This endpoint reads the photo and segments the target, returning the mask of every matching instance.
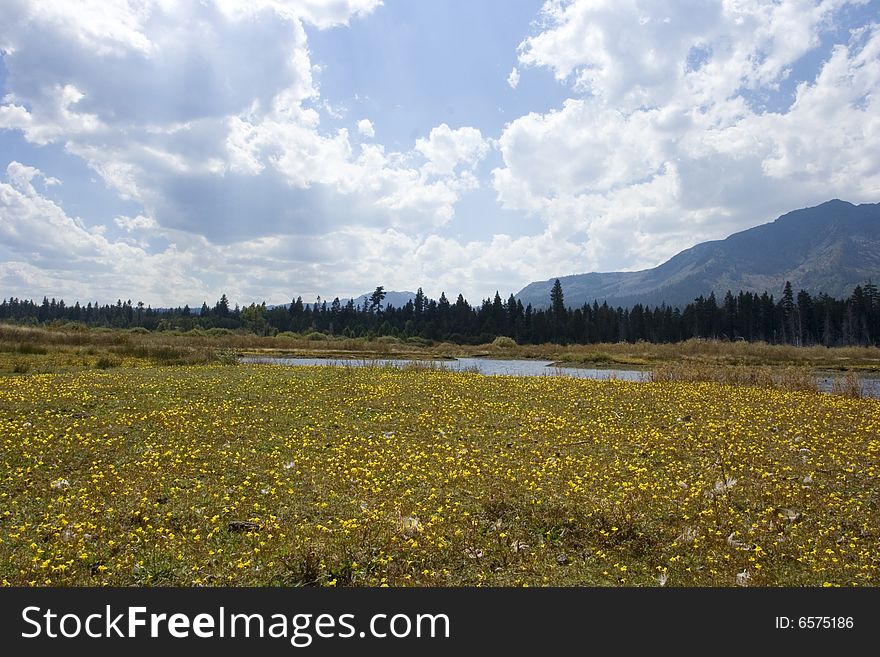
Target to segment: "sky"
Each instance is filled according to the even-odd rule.
[[[239,304],[356,296],[380,286],[479,300],[500,291],[504,297],[532,281],[591,271],[635,270],[655,266],[685,248],[772,220],[780,214],[835,198],[856,202],[880,202],[880,0],[383,0],[3,0],[0,4],[0,296],[108,302],[131,299],[156,306],[212,304],[223,293]]]

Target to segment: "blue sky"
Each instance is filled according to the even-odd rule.
[[[379,286],[481,298],[516,291],[531,281],[574,273],[651,267],[699,241],[715,239],[833,197],[859,202],[880,202],[880,95],[880,0],[741,0],[607,0],[501,1],[313,0],[97,1],[6,0],[0,7],[0,295],[109,301],[132,298],[154,305],[211,302],[225,292],[236,303],[357,295]]]
[[[457,127],[473,125],[490,134],[500,134],[505,124],[530,111],[547,112],[566,99],[566,91],[546,69],[531,70],[514,91],[507,82],[507,76],[517,63],[517,47],[540,12],[542,2],[511,2],[506,0],[423,2],[392,0],[377,11],[346,28],[326,30],[307,29],[314,62],[323,68],[318,77],[322,98],[372,117],[379,139],[398,150],[408,148],[431,127],[444,123]]]
[[[342,114],[341,118],[328,117],[327,126],[351,127],[353,115],[371,117],[378,141],[396,150],[407,150],[432,127],[445,123],[452,127],[477,126],[484,135],[500,134],[505,124],[530,111],[548,112],[566,99],[566,91],[545,68],[526,71],[515,91],[506,80],[517,61],[517,47],[538,16],[543,2],[512,2],[503,0],[426,2],[395,0],[384,3],[383,8],[347,27],[328,30],[307,29],[314,62],[322,68],[318,78],[322,99]],[[475,240],[495,232],[525,233],[535,225],[523,212],[500,210],[491,187],[481,187],[462,195],[448,229],[456,239]],[[494,150],[478,166],[484,176],[500,163],[500,155]]]

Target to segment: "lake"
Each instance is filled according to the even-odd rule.
[[[601,379],[613,378],[630,381],[644,381],[649,373],[644,371],[613,369],[591,369],[567,367],[553,367],[553,361],[474,358],[461,358],[454,360],[420,361],[408,359],[350,359],[246,356],[241,358],[241,362],[289,365],[324,366],[388,366],[402,367],[416,363],[423,364],[453,371],[474,371],[486,375],[540,376],[568,376],[576,378]]]
[[[386,366],[403,367],[414,363],[418,363],[454,371],[475,371],[485,375],[544,376],[564,376],[597,380],[612,379],[640,382],[647,381],[650,375],[649,371],[621,369],[597,369],[554,366],[552,361],[478,358],[461,358],[454,360],[422,361],[407,359],[353,359],[290,357],[246,356],[239,360],[244,363],[271,364],[298,366],[336,366],[349,367],[372,366]],[[880,379],[872,378],[865,378],[860,381],[863,395],[880,399]],[[824,392],[831,392],[835,378],[828,376],[821,376],[817,378],[819,389]]]

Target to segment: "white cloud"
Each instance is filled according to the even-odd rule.
[[[340,25],[347,25],[351,19],[365,16],[373,11],[382,4],[382,0],[316,0],[294,0],[284,3],[290,6],[304,19],[322,28],[332,27]]]
[[[102,127],[97,115],[89,113],[78,112],[73,108],[84,96],[74,85],[55,84],[41,92],[43,102],[30,112],[25,106],[17,103],[15,94],[10,94],[4,99],[8,103],[0,106],[0,128],[21,130],[30,142],[40,145],[45,145],[67,134],[96,134]]]
[[[23,257],[32,265],[78,280],[104,274],[108,277],[132,270],[142,272],[149,271],[158,276],[159,271],[150,264],[165,260],[162,254],[152,255],[121,242],[110,242],[97,231],[87,229],[81,220],[69,217],[60,206],[38,193],[32,183],[43,176],[40,171],[13,161],[7,166],[6,175],[8,183],[0,183],[0,239],[7,248]],[[130,267],[137,260],[138,268]]]
[[[516,89],[519,83],[520,79],[520,75],[519,70],[514,66],[507,79],[507,83],[512,89]]]
[[[850,190],[857,194],[860,187],[876,196],[880,193],[880,155],[876,147],[880,133],[880,25],[876,25],[857,36],[865,39],[864,45],[836,47],[814,82],[799,84],[795,101],[787,115],[772,114],[748,118],[743,128],[757,134],[770,134],[771,151],[762,162],[763,171],[773,179],[784,180],[794,178],[831,190]]]
[[[454,242],[430,233],[450,220],[461,193],[479,184],[474,171],[493,146],[476,128],[437,125],[409,151],[395,152],[373,143],[353,144],[347,130],[322,131],[318,98],[302,20],[324,27],[343,23],[378,3],[228,3],[179,6],[169,2],[144,2],[135,6],[121,2],[99,18],[100,3],[83,5],[81,14],[53,4],[4,4],[2,37],[9,93],[0,106],[0,126],[20,130],[33,144],[61,143],[67,152],[81,158],[124,197],[144,205],[140,214],[112,218],[112,232],[90,228],[34,189],[34,182],[48,182],[36,169],[13,163],[0,190],[3,244],[15,257],[4,264],[2,281],[20,294],[41,295],[49,291],[68,298],[137,296],[155,304],[214,298],[223,292],[244,302],[262,297],[279,302],[298,292],[359,294],[377,283],[411,288],[420,281],[477,296],[485,284],[505,285],[491,270],[511,271],[514,250],[525,250],[527,240],[511,247],[503,236],[453,249]],[[230,61],[228,53],[253,52],[259,43],[261,60]],[[376,130],[366,118],[357,124],[358,134],[372,140]],[[175,71],[176,62],[201,62],[197,70]],[[185,79],[198,79],[198,86],[183,94]],[[36,47],[51,41],[52,50]]]
[[[222,2],[184,3],[150,0],[139,3],[117,2],[99,17],[101,3],[86,3],[78,13],[65,3],[8,4],[0,12],[9,24],[0,30],[10,92],[0,106],[0,128],[21,130],[28,140],[37,144],[62,143],[67,152],[80,157],[123,197],[144,204],[144,213],[163,227],[194,232],[218,241],[323,230],[356,223],[429,228],[449,221],[462,191],[476,184],[469,170],[487,149],[477,129],[437,127],[419,151],[395,153],[362,145],[358,153],[346,130],[322,131],[319,112],[307,105],[329,108],[315,87],[303,20],[322,28],[341,25],[378,7],[375,0]],[[373,124],[365,118],[356,125],[360,136],[374,137]],[[38,46],[51,41],[51,50]]]
[[[51,139],[66,138],[102,128],[149,127],[161,129],[170,124],[238,113],[269,104],[281,90],[296,102],[315,96],[304,29],[298,19],[264,11],[231,20],[212,3],[128,2],[109,3],[110,10],[99,19],[104,2],[70,3],[42,2],[15,15],[16,0],[0,11],[1,38],[9,48],[3,59],[8,72],[7,87],[12,91],[3,104],[31,108],[31,121],[57,129]]]
[[[114,223],[119,227],[128,232],[139,231],[145,231],[158,228],[157,222],[153,218],[140,215],[134,217],[118,216],[114,218]]]
[[[110,55],[118,56],[133,49],[146,54],[153,50],[154,46],[143,32],[142,25],[158,7],[168,3],[150,2],[136,3],[123,0],[79,0],[75,2],[56,2],[52,0],[6,0],[1,14],[5,28],[0,27],[0,46],[7,52],[16,50],[21,46],[17,35],[25,25],[43,23],[52,24],[57,33],[65,39],[75,40],[99,56]]]
[[[361,119],[357,124],[357,130],[360,135],[371,139],[375,137],[375,132],[373,124],[367,119]]]
[[[7,169],[7,182],[0,182],[0,240],[12,256],[0,265],[0,286],[13,296],[40,298],[46,294],[57,298],[108,301],[118,298],[138,300],[154,305],[212,302],[224,293],[238,303],[266,300],[279,304],[300,293],[306,298],[357,295],[382,284],[392,289],[423,285],[428,294],[437,297],[443,290],[452,297],[461,291],[475,303],[489,288],[509,292],[509,280],[547,276],[548,263],[570,267],[583,258],[583,249],[556,239],[551,232],[514,239],[503,234],[465,243],[435,235],[418,236],[400,229],[364,226],[345,227],[318,234],[275,235],[224,245],[214,244],[199,236],[160,227],[149,216],[116,217],[113,222],[126,232],[153,235],[172,245],[155,251],[127,237],[115,239],[85,227],[78,218],[69,216],[58,204],[36,192],[32,183],[43,176],[39,170],[14,162]]]
[[[369,14],[382,4],[382,0],[218,0],[218,4],[224,11],[233,16],[252,13],[266,9],[270,9],[280,14],[297,18],[323,29],[350,24],[350,20]]]
[[[671,155],[668,140],[656,126],[656,112],[637,112],[627,115],[589,100],[568,99],[561,110],[542,115],[532,113],[514,121],[504,130],[499,144],[506,166],[505,176],[518,188],[510,191],[513,195],[539,198],[606,190],[640,181],[657,173]],[[538,209],[533,205],[527,209]]]
[[[488,154],[490,143],[484,139],[478,129],[470,127],[465,127],[454,130],[444,123],[432,129],[427,139],[421,138],[416,141],[415,149],[427,159],[428,163],[425,168],[427,172],[439,175],[451,175],[459,165],[470,169]]]
[[[35,196],[36,192],[32,184],[33,178],[41,178],[42,174],[38,169],[20,163],[16,161],[12,161],[7,166],[6,171],[6,175],[11,185],[18,191],[28,196]]]
[[[576,88],[624,109],[668,103],[683,83],[696,99],[714,101],[726,99],[739,90],[774,85],[789,75],[791,65],[819,43],[818,31],[832,19],[834,11],[847,4],[864,4],[865,0],[784,0],[772,3],[755,0],[572,0],[549,0],[541,11],[547,28],[521,42],[519,60],[523,65],[549,67],[560,81],[571,80]]]
[[[523,116],[507,125],[498,141],[504,164],[493,171],[493,184],[503,205],[539,216],[559,238],[585,244],[583,264],[575,269],[558,273],[652,266],[695,242],[717,238],[770,219],[786,211],[837,197],[857,202],[876,201],[880,191],[880,157],[874,147],[880,134],[880,110],[876,100],[880,86],[880,27],[866,26],[835,47],[814,78],[800,82],[789,108],[767,112],[755,99],[764,93],[777,94],[800,58],[819,44],[821,32],[833,25],[837,10],[847,2],[784,1],[772,4],[757,2],[612,2],[579,0],[547,2],[543,9],[544,29],[520,44],[520,64],[547,67],[577,94],[555,111]]]

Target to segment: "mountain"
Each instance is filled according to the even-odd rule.
[[[390,305],[399,308],[403,306],[408,302],[414,299],[416,295],[414,292],[404,291],[386,291],[386,295],[382,305],[383,309]],[[364,301],[370,299],[372,292],[361,295],[353,300],[356,307],[363,306]],[[343,305],[347,304],[348,299],[341,300]]]
[[[815,207],[792,211],[771,222],[732,235],[723,240],[705,242],[683,251],[657,267],[634,272],[589,273],[559,277],[566,304],[571,307],[604,300],[611,305],[629,306],[639,303],[683,306],[701,295],[708,296],[712,291],[720,298],[727,291],[769,292],[778,298],[786,281],[790,281],[795,291],[803,289],[813,294],[823,292],[836,297],[849,296],[855,286],[871,279],[876,283],[880,282],[880,203],[855,205],[841,200],[832,200]],[[530,283],[515,296],[525,305],[530,303],[535,307],[547,307],[554,279]]]
[[[407,302],[414,299],[416,295],[415,293],[406,291],[401,292],[397,291],[387,291],[386,296],[381,306],[384,310],[387,306],[392,305],[397,308],[404,306]],[[372,292],[361,295],[353,300],[356,307],[363,306],[364,301],[370,299]],[[282,307],[286,308],[290,306],[290,303],[280,304],[267,306],[268,310],[277,307]],[[349,298],[340,298],[341,305],[344,306],[348,303]],[[332,303],[332,299],[328,298],[321,300],[327,302],[328,306]],[[304,303],[305,307],[311,308],[315,303]]]

